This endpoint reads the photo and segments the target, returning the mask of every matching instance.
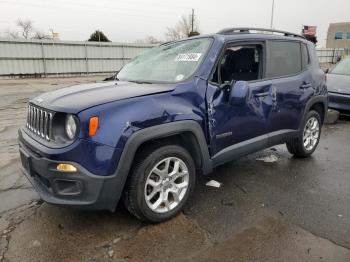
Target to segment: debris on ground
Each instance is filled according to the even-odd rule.
[[[116,237],[113,241],[113,245],[114,244],[118,243],[121,239],[119,236],[117,239]]]
[[[108,256],[111,257],[113,257],[114,253],[114,251],[113,250],[109,250],[108,252]]]
[[[344,216],[342,214],[338,214],[338,217],[342,218]]]
[[[219,183],[219,182],[214,180],[210,180],[210,181],[206,183],[206,186],[215,187],[216,188],[220,188],[221,187],[221,183]]]
[[[278,158],[278,157],[272,154],[271,155],[260,157],[255,159],[258,161],[262,161],[266,163],[272,163],[277,162]]]
[[[34,240],[31,245],[31,247],[40,247],[41,246],[41,242],[37,240]]]

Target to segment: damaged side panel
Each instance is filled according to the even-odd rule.
[[[274,93],[275,88],[271,85],[263,85],[258,82],[254,83],[250,83],[249,86],[250,91],[245,104],[240,106],[236,106],[229,104],[229,89],[223,89],[215,85],[209,84],[207,91],[208,125],[211,143],[211,153],[214,155],[229,146],[263,135],[267,133],[267,120],[271,112],[276,105],[274,101]]]

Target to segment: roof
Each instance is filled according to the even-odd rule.
[[[350,26],[350,22],[337,22],[335,23],[330,23],[329,26]]]

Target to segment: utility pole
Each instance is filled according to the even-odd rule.
[[[272,0],[272,7],[271,18],[270,29],[273,29],[273,25],[274,11],[274,0]]]
[[[194,32],[194,9],[192,9],[192,17],[191,28],[191,32]]]

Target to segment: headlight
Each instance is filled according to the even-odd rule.
[[[75,117],[73,115],[69,114],[66,116],[65,123],[65,130],[68,138],[71,140],[75,138],[77,130],[77,121]]]

